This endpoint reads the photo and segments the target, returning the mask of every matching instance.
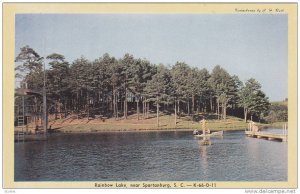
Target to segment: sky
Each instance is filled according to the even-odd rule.
[[[107,53],[117,58],[123,57],[125,53],[130,53],[136,58],[144,58],[155,64],[174,65],[177,61],[186,63],[192,67],[205,68],[211,72],[216,65],[220,65],[231,75],[236,75],[244,82],[251,78],[255,78],[262,86],[263,90],[271,101],[281,101],[288,97],[288,30],[286,14],[270,14],[266,15],[246,14],[17,14],[15,19],[15,55],[19,53],[21,47],[28,45],[43,57],[53,53],[63,54],[69,63],[82,56],[90,60],[96,59]]]

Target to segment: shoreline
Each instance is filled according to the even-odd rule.
[[[200,130],[202,129],[201,123],[193,121],[187,119],[187,117],[182,117],[177,120],[177,124],[175,126],[174,121],[172,116],[164,115],[160,117],[160,124],[157,128],[156,122],[156,118],[152,117],[148,119],[137,120],[134,114],[133,116],[126,120],[122,119],[120,120],[108,119],[104,121],[96,119],[72,119],[72,117],[61,119],[53,120],[49,122],[48,129],[49,133],[92,133],[125,132],[150,132],[179,131],[188,131],[193,132],[195,129]],[[206,124],[206,128],[213,132],[218,131],[245,131],[248,127],[248,121],[246,124],[243,119],[238,118],[229,116],[226,120],[209,119]],[[278,128],[283,124],[279,122],[271,124],[256,123],[260,129],[273,127]],[[33,125],[28,127],[29,130],[34,133],[34,129]],[[39,132],[43,132],[42,128]]]
[[[140,132],[171,132],[169,131],[176,132],[181,132],[188,131],[193,132],[195,129],[202,130],[194,127],[188,128],[151,128],[147,129],[137,128],[127,128],[120,129],[122,128],[108,129],[103,128],[101,129],[86,129],[87,125],[81,126],[83,125],[66,125],[68,126],[58,127],[51,130],[55,131],[52,133],[63,133],[67,134],[76,133],[80,134],[89,133],[113,133]],[[224,131],[244,131],[248,128],[238,127],[224,127],[226,128],[222,128],[210,129],[211,132]],[[263,125],[259,124],[259,127],[262,129],[272,128],[276,128],[280,129],[280,127],[276,125]],[[69,128],[73,128],[71,127],[76,126],[77,130],[73,130]],[[98,126],[93,124],[88,127]],[[82,128],[83,129],[79,129],[77,128]]]
[[[152,129],[113,129],[103,129],[81,130],[72,130],[64,129],[64,127],[60,127],[62,128],[56,128],[52,130],[56,131],[54,133],[74,134],[80,134],[89,133],[87,134],[94,133],[118,133],[137,132],[186,132],[184,131],[191,132],[192,132],[196,129],[194,128],[164,128],[160,129],[156,128]],[[227,129],[219,129],[211,130],[212,132],[223,131],[243,131],[246,129],[236,128],[229,128],[231,129],[225,128]]]

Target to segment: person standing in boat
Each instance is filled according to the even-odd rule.
[[[206,123],[207,123],[205,119],[205,118],[204,116],[200,122],[201,124],[202,122],[202,128],[203,134],[207,134],[205,133],[210,134],[210,130],[208,128],[207,130]]]

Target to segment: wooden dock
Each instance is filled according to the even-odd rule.
[[[267,132],[263,132],[249,131],[245,131],[245,134],[250,137],[259,138],[260,140],[260,138],[269,140],[273,140],[278,141],[287,142],[288,138],[287,139],[287,134],[276,134]]]

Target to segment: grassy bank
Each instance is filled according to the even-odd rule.
[[[75,132],[93,132],[116,131],[139,131],[170,130],[187,130],[191,131],[195,129],[201,129],[201,126],[199,122],[192,121],[191,117],[187,116],[178,118],[175,126],[174,115],[160,115],[159,120],[160,124],[158,128],[155,114],[151,114],[148,119],[142,119],[138,120],[136,115],[130,115],[126,120],[122,118],[116,120],[112,118],[103,120],[99,119],[94,119],[90,120],[86,119],[79,119],[72,117],[65,119],[56,120],[48,123],[52,129],[56,129],[62,132],[66,132],[70,133]],[[224,130],[239,130],[247,128],[247,124],[242,119],[234,117],[229,117],[225,120],[207,119],[207,128],[213,131]]]

